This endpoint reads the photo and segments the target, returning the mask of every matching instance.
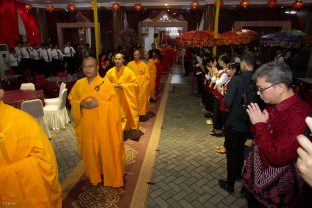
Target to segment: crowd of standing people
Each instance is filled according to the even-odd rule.
[[[217,152],[226,154],[227,170],[226,178],[218,181],[221,188],[230,193],[234,193],[236,181],[242,180],[242,193],[246,196],[249,208],[274,207],[294,207],[300,200],[303,180],[311,186],[312,182],[312,144],[308,137],[312,134],[300,135],[312,128],[310,115],[312,110],[292,89],[293,74],[285,62],[279,56],[272,62],[256,67],[257,61],[255,54],[247,50],[232,57],[225,52],[216,58],[211,55],[207,47],[192,53],[181,63],[187,77],[191,72],[197,83],[197,96],[201,98],[201,104],[207,118],[211,117],[207,124],[212,126],[210,133],[212,136],[225,137],[224,145],[218,147]],[[155,116],[150,107],[150,102],[155,102],[160,91],[160,78],[177,59],[177,52],[171,48],[158,50],[154,44],[149,52],[136,47],[133,51],[133,58],[127,61],[122,51],[101,56],[100,63],[85,49],[82,63],[83,77],[76,82],[68,97],[70,103],[79,152],[83,160],[86,174],[92,185],[96,186],[103,181],[104,186],[124,187],[125,159],[124,139],[139,139],[144,133],[140,128],[140,122],[144,122]],[[0,184],[5,184],[0,192],[2,200],[15,202],[18,207],[32,207],[39,204],[43,207],[61,207],[61,190],[58,178],[58,171],[53,150],[43,131],[35,121],[28,115],[7,105],[0,101],[1,122],[0,127]],[[23,47],[18,42],[16,48],[11,50],[10,59],[13,63],[13,55],[17,63],[12,64],[12,69],[17,73],[23,73],[19,70],[29,70],[33,73],[42,72],[48,76],[63,68],[61,60],[65,61],[68,74],[75,73],[75,50],[68,42],[62,52],[57,46],[35,46],[31,48],[27,42]],[[247,138],[253,140],[247,159],[243,157]],[[0,81],[0,100],[4,97],[4,92]],[[180,51],[183,57],[188,52]],[[28,130],[31,125],[32,133]],[[27,170],[32,169],[31,175]],[[24,188],[17,189],[20,185]],[[102,73],[98,70],[102,68]]]
[[[236,53],[231,57],[226,53],[220,54],[216,60],[205,48],[193,50],[187,58],[186,65],[191,65],[192,73],[196,79],[197,87],[197,96],[202,98],[201,104],[206,117],[213,119],[207,120],[207,124],[212,126],[210,134],[219,137],[225,137],[224,145],[216,147],[218,153],[226,154],[227,168],[226,178],[218,181],[220,187],[230,193],[234,193],[235,181],[242,181],[242,193],[246,196],[249,208],[274,207],[305,207],[304,203],[306,199],[302,197],[303,190],[302,177],[307,183],[311,183],[310,177],[307,179],[307,170],[311,171],[311,165],[308,164],[307,160],[312,144],[305,136],[298,136],[307,130],[305,119],[306,117],[308,122],[312,119],[308,117],[312,110],[310,106],[302,100],[292,89],[293,83],[292,73],[280,50],[277,50],[276,56],[273,61],[262,65],[258,63],[255,53],[247,50],[240,54]],[[244,157],[246,148],[245,143],[248,138],[252,141],[247,158]],[[190,66],[184,66],[186,71]],[[190,73],[185,71],[186,76]]]

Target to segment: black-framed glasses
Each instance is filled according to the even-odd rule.
[[[268,87],[264,88],[259,88],[257,89],[257,93],[263,94],[264,91],[270,88],[279,84],[281,83],[277,83],[275,84],[274,84]]]

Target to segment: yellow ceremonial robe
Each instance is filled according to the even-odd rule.
[[[136,76],[132,70],[125,66],[118,71],[115,66],[107,72],[105,76],[111,83],[116,84],[122,84],[123,88],[115,88],[118,95],[125,118],[122,123],[123,130],[134,129],[139,129],[139,123],[138,100],[139,90],[138,81]]]
[[[155,88],[156,74],[157,70],[153,59],[149,59],[149,61],[147,65],[148,65],[150,77],[149,92],[150,90],[150,99],[151,97],[154,101],[156,99],[155,94]]]
[[[149,98],[150,100],[149,91],[149,87],[150,77],[148,67],[143,61],[134,62],[136,61],[130,61],[127,66],[134,72],[138,80],[139,84],[139,96],[138,100],[139,110],[139,115],[146,115],[149,110]]]
[[[76,132],[78,148],[85,166],[86,175],[94,186],[101,182],[101,172],[104,176],[104,186],[119,187],[124,186],[123,179],[125,164],[125,152],[122,134],[120,106],[118,97],[112,85],[108,80],[97,75],[89,85],[87,78],[82,78],[76,82],[71,91],[68,98],[71,104],[71,111],[74,121],[74,127]],[[80,101],[90,96],[96,98],[99,102],[99,106],[91,109],[80,108]]]
[[[45,133],[35,119],[28,114],[24,112],[7,105],[0,101],[0,207],[36,208],[61,208],[62,204],[61,187],[58,178],[58,170],[55,155],[52,147]]]

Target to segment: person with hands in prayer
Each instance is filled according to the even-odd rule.
[[[257,104],[251,103],[248,107],[247,112],[251,122],[254,136],[254,141],[245,165],[242,183],[243,187],[243,192],[247,195],[248,207],[252,208],[263,207],[290,207],[298,203],[301,178],[298,173],[296,165],[296,161],[298,156],[297,151],[299,144],[296,138],[298,135],[303,133],[305,128],[305,119],[311,111],[310,106],[299,98],[293,91],[291,87],[292,81],[292,74],[290,68],[284,63],[272,62],[263,65],[255,71],[253,78],[256,82],[256,85],[258,89],[257,93],[264,102],[269,105],[262,111]]]
[[[103,173],[104,181],[104,186],[121,187],[125,184],[123,180],[125,165],[125,150],[122,135],[120,106],[118,97],[113,86],[109,80],[104,78],[100,77],[97,71],[98,64],[96,59],[92,57],[86,57],[83,61],[83,70],[85,77],[77,81],[73,87],[68,97],[71,105],[71,113],[73,117],[77,140],[78,149],[83,160],[86,174],[94,187],[102,181],[101,176]]]
[[[307,132],[309,132],[310,130],[310,135],[300,135],[297,137],[298,143],[299,141],[300,146],[297,150],[297,152],[299,156],[297,160],[297,166],[299,170],[301,176],[305,181],[307,183],[312,187],[312,143],[310,139],[307,136],[311,137],[312,125],[312,119],[311,117],[307,117],[305,121],[308,126],[309,130],[307,128]]]

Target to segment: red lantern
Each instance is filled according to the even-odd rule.
[[[191,8],[194,9],[195,9],[199,8],[200,4],[195,0],[191,3]]]
[[[25,9],[27,12],[32,9],[32,6],[29,4],[25,4]]]
[[[220,0],[220,8],[224,6],[224,4],[223,0]],[[216,5],[217,1],[216,3],[215,1],[215,7]]]
[[[277,6],[278,2],[277,4],[277,0],[268,0],[267,5],[268,7],[272,8],[276,6]]]
[[[76,8],[75,4],[71,3],[70,4],[69,3],[67,7],[68,11],[69,11],[73,13],[74,11],[75,13]]]
[[[55,10],[54,6],[50,4],[48,6],[47,4],[46,10],[49,12],[51,12]]]
[[[249,1],[247,0],[243,0],[240,2],[240,6],[244,8],[247,8],[249,5]]]
[[[296,0],[292,5],[292,7],[296,9],[301,9],[299,8],[303,7],[304,4],[302,0]]]
[[[138,3],[137,2],[134,6],[134,7],[136,11],[141,11],[143,7],[142,4]]]
[[[112,7],[113,9],[113,10],[117,11],[122,7],[117,3],[113,3]]]

